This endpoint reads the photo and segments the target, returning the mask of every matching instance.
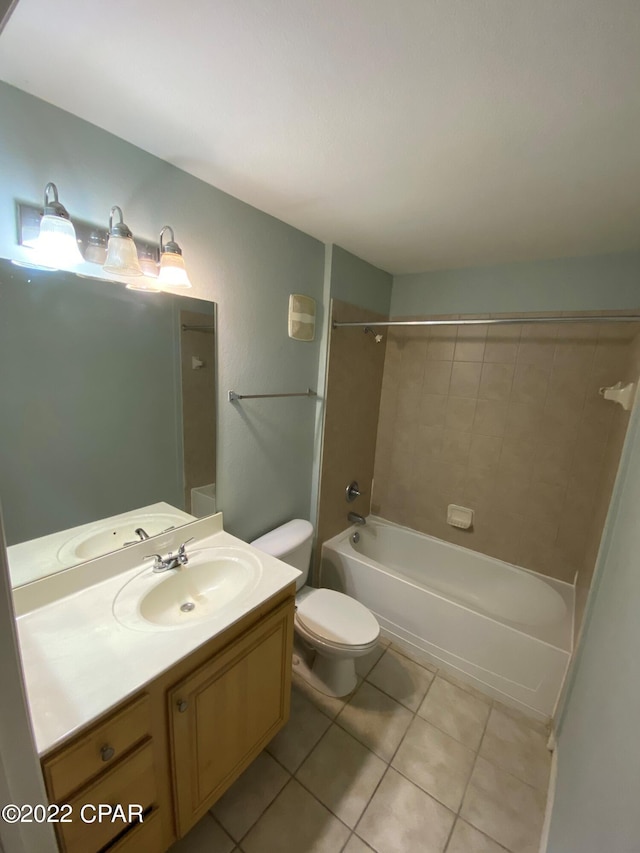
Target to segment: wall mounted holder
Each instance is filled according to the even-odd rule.
[[[473,527],[474,519],[474,512],[472,509],[452,504],[448,506],[447,513],[447,523],[452,526],[462,529],[469,529]]]
[[[625,411],[629,411],[633,408],[636,390],[636,384],[632,382],[624,384],[621,381],[610,387],[601,387],[598,392],[604,399],[612,401],[622,406]]]

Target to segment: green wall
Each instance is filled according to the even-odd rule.
[[[638,675],[638,650],[640,646],[640,527],[637,520],[640,503],[640,408],[636,407],[631,420],[598,561],[597,574],[590,600],[583,636],[562,717],[558,740],[558,775],[547,851],[552,853],[635,853],[640,847],[640,812],[638,808],[640,789],[640,740],[638,736],[638,714],[640,707],[640,679]]]
[[[225,515],[225,528],[246,539],[255,536],[293,516],[309,517],[315,421],[319,401],[302,398],[246,401],[235,405],[226,401],[229,388],[245,394],[303,390],[317,385],[320,342],[298,343],[287,338],[288,294],[298,291],[317,299],[322,320],[324,244],[216,189],[161,160],[88,123],[5,84],[0,86],[0,257],[19,258],[22,253],[16,243],[15,199],[39,203],[47,181],[57,182],[62,202],[74,217],[106,225],[111,205],[121,205],[127,225],[140,237],[157,240],[162,225],[170,223],[183,250],[196,296],[218,303],[218,503]]]
[[[460,269],[394,276],[391,304],[391,316],[396,317],[436,313],[478,313],[611,310],[640,308],[640,251],[615,254]]]
[[[388,316],[390,310],[393,279],[391,275],[361,259],[338,246],[332,246],[331,262],[331,297],[337,299],[354,304],[372,311]]]

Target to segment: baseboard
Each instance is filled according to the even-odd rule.
[[[539,853],[547,853],[550,827],[553,808],[555,798],[557,774],[558,750],[553,731],[549,739],[549,745],[553,745],[552,760],[551,765],[544,820],[541,836],[539,849]]]

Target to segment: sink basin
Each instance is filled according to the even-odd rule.
[[[122,588],[114,600],[113,611],[117,620],[127,627],[139,630],[158,630],[177,629],[206,621],[237,604],[254,590],[260,579],[262,568],[258,558],[240,548],[218,547],[192,551],[187,566],[155,574],[150,566],[137,575]]]
[[[127,544],[140,541],[135,532],[136,528],[143,528],[150,537],[157,535],[172,527],[181,526],[194,518],[184,513],[155,512],[134,514],[130,517],[118,519],[106,519],[91,525],[65,543],[58,551],[58,559],[65,564],[86,561],[118,549]]]

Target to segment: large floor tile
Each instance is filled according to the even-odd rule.
[[[389,768],[357,828],[357,834],[379,853],[442,853],[455,818],[454,814],[394,770]]]
[[[334,853],[341,850],[350,834],[350,830],[335,817],[293,778],[242,841],[242,848],[245,853],[281,853],[285,850],[295,853]]]
[[[410,711],[368,683],[364,682],[337,718],[337,723],[386,761],[390,761],[409,725],[413,717]]]
[[[473,750],[477,750],[491,709],[489,705],[438,675],[434,681],[418,711],[420,716]]]
[[[437,671],[437,666],[431,663],[426,654],[423,653],[418,649],[408,644],[406,645],[402,643],[392,642],[391,647],[394,651],[402,655],[410,660],[435,674]]]
[[[494,699],[493,707],[515,720],[521,722],[525,725],[544,735],[548,738],[550,731],[550,723],[534,718],[515,708],[498,701]]]
[[[442,678],[466,692],[485,704],[490,705],[492,704],[492,698],[485,693],[475,687],[467,681],[462,678],[458,677],[452,672],[443,668],[438,670],[438,675]]]
[[[327,716],[333,720],[343,708],[350,696],[344,697],[335,697],[322,693],[314,688],[301,674],[294,669],[292,675],[292,681],[294,690],[303,695],[308,699]]]
[[[344,730],[337,725],[333,725],[310,754],[296,774],[296,778],[345,823],[352,828],[356,825],[386,769],[386,764],[382,760]]]
[[[490,714],[480,751],[480,755],[525,782],[546,791],[548,784],[552,756],[546,747],[547,736],[531,728],[523,721],[514,719],[494,708]]]
[[[543,792],[528,785],[478,756],[459,815],[475,827],[514,853],[537,853],[544,814],[545,796]]]
[[[505,853],[505,848],[500,845],[477,830],[469,824],[459,818],[456,822],[446,853]]]
[[[231,853],[234,847],[234,842],[211,815],[206,814],[189,832],[186,836],[171,847],[169,853]]]
[[[378,645],[367,654],[355,659],[355,664],[356,672],[361,678],[365,678],[370,671],[384,654],[387,647],[378,641]]]
[[[285,726],[268,745],[267,750],[274,757],[292,773],[296,770],[307,756],[323,734],[331,724],[331,720],[303,695],[297,689],[293,689],[291,696],[291,707],[290,718]]]
[[[219,822],[232,838],[238,841],[244,836],[273,800],[291,777],[268,753],[262,752],[232,786],[214,806],[212,812]]]
[[[475,752],[419,717],[415,717],[411,724],[392,762],[392,766],[453,811],[458,811],[475,759]]]
[[[356,835],[352,835],[342,853],[372,853],[372,849],[366,844]]]
[[[368,681],[414,712],[423,700],[434,677],[434,673],[421,666],[393,649],[389,648],[373,668],[367,677]]]

